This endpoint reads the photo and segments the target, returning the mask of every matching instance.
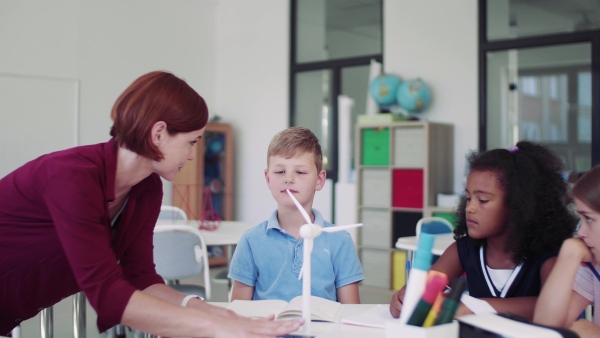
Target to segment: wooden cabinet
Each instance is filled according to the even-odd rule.
[[[393,278],[404,278],[405,264],[399,264],[394,249],[397,237],[414,236],[417,221],[435,205],[437,193],[448,193],[453,191],[453,130],[452,125],[422,121],[409,121],[378,124],[358,124],[356,133],[358,205],[358,219],[365,225],[359,229],[358,241],[359,255],[366,276],[362,284],[390,289],[395,284]]]
[[[188,162],[174,180],[172,201],[173,205],[182,208],[190,219],[207,220],[213,220],[219,218],[223,220],[233,220],[233,160],[234,156],[233,141],[233,130],[231,125],[226,123],[208,123],[203,136],[196,146],[197,151],[195,159]],[[227,264],[225,248],[217,247],[208,249],[212,254],[209,260],[211,266],[223,265]]]

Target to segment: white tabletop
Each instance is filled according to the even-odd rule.
[[[454,241],[453,234],[449,233],[450,234],[443,234],[435,235],[435,239],[434,244],[432,249],[432,253],[439,256],[444,252],[447,247],[451,245]],[[409,236],[407,237],[399,237],[396,243],[396,248],[405,250],[410,251],[416,251],[417,247],[417,236]]]
[[[199,229],[207,245],[211,246],[226,245],[236,245],[244,232],[253,226],[253,224],[247,222],[231,221],[221,221],[220,224],[216,230],[207,230]],[[198,220],[177,221],[169,220],[162,220],[158,219],[157,225],[166,224],[186,224],[198,228],[199,224]]]
[[[372,327],[345,324],[340,322],[336,323],[328,322],[321,322],[313,321],[311,324],[311,330],[314,334],[316,338],[385,338],[385,329]],[[379,305],[377,304],[342,304],[343,309],[342,318],[348,317],[354,315],[367,311]],[[211,304],[224,307],[227,307],[229,303],[225,302],[212,302]],[[386,309],[390,304],[385,304]]]

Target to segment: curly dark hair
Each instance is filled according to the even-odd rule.
[[[564,167],[560,159],[548,149],[540,145],[526,141],[521,141],[512,150],[496,149],[481,153],[471,152],[467,157],[471,171],[488,171],[494,173],[498,182],[506,197],[505,204],[508,210],[507,221],[508,240],[504,249],[513,254],[513,261],[518,264],[522,262],[528,257],[533,257],[546,251],[559,249],[564,240],[573,236],[578,219],[570,208],[572,200],[569,194],[567,182],[561,176]],[[457,226],[454,232],[455,240],[468,234],[466,219],[466,195],[462,195],[456,211]],[[486,239],[474,240],[474,245],[481,246]]]

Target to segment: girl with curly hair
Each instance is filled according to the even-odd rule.
[[[600,265],[600,166],[596,166],[577,181],[572,190],[577,212],[580,216],[582,221],[577,233],[577,238],[566,239],[561,248],[555,266],[541,292],[535,311],[534,321],[541,324],[569,328],[577,333],[582,337],[600,336],[600,316],[596,313],[593,323],[585,319],[577,319],[587,305],[593,304],[596,310],[600,305],[600,276],[598,272]]]
[[[556,260],[556,256],[563,241],[573,235],[577,221],[576,217],[569,209],[571,202],[568,192],[568,185],[562,178],[563,165],[560,159],[545,147],[529,142],[523,141],[509,149],[496,149],[481,153],[472,153],[467,157],[470,168],[464,194],[457,209],[457,226],[454,232],[455,243],[448,247],[431,269],[445,273],[451,281],[465,273],[470,296],[485,300],[499,313],[507,312],[532,319],[537,297]],[[390,313],[397,318],[401,312],[405,289],[403,288],[393,295],[390,305]],[[461,304],[455,317],[472,313],[467,307]]]

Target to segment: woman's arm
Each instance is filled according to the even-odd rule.
[[[186,294],[183,294],[164,284],[155,284],[145,289],[143,292],[166,301],[176,306],[180,306]],[[228,310],[223,307],[210,305],[202,300],[196,299],[192,299],[188,302],[187,307],[194,308],[202,310],[209,310],[213,313],[219,315],[230,317],[234,317],[237,315],[232,311]]]
[[[587,247],[580,238],[570,238],[565,241],[562,246],[556,263],[542,289],[537,303],[535,307],[534,322],[545,325],[565,327],[570,325],[585,308],[589,302],[584,297],[573,291],[573,287],[578,268],[582,262],[592,261],[592,256]]]
[[[217,336],[234,337],[279,336],[296,330],[301,326],[302,320],[274,321],[272,317],[265,320],[259,320],[238,316],[223,316],[217,307],[204,303],[199,300],[191,300],[188,307],[183,307],[179,304],[173,304],[170,292],[158,288],[154,288],[148,292],[135,291],[129,301],[122,316],[122,324],[150,333],[162,336],[205,336],[212,337]],[[167,295],[168,301],[150,294],[158,291],[162,296]]]
[[[337,289],[336,293],[338,301],[343,304],[360,304],[360,300],[358,286],[358,282],[354,282],[356,283],[351,283],[343,286]]]
[[[254,295],[254,287],[248,285],[236,280],[233,280],[233,285],[232,290],[231,301],[238,299],[239,300],[252,300]]]
[[[431,268],[431,270],[442,272],[446,274],[449,280],[459,277],[463,272],[462,266],[459,259],[456,242],[454,242],[446,249],[442,255]],[[400,314],[406,286],[404,286],[392,296],[390,303],[390,313],[394,318],[398,318]]]

